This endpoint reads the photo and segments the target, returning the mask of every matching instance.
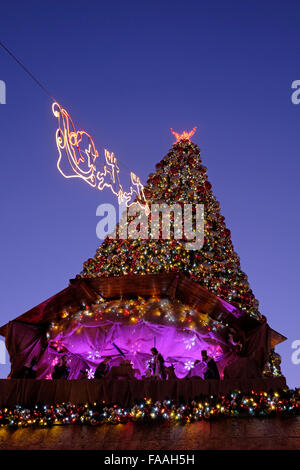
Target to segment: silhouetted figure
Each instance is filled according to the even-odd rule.
[[[59,363],[54,367],[54,371],[52,374],[52,379],[68,379],[70,369],[69,368],[67,365],[67,357],[68,356],[64,355]]]
[[[36,366],[37,362],[37,358],[35,356],[31,361],[31,362],[26,363],[23,367],[20,373],[19,378],[34,379],[35,379],[37,375]]]
[[[207,351],[202,349],[201,353],[202,357],[202,361],[206,363],[207,369],[204,374],[204,378],[207,379],[215,379],[220,380],[220,377],[217,365],[213,358],[207,355]]]
[[[101,379],[107,375],[110,369],[110,367],[108,363],[109,359],[105,357],[104,361],[103,361],[100,363],[95,371],[94,378],[99,379]]]
[[[152,358],[150,364],[150,368],[152,375],[166,379],[166,375],[164,359],[163,357],[154,346],[151,350],[152,356]]]

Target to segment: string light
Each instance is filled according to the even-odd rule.
[[[299,389],[293,390],[284,390],[279,393],[260,393],[252,391],[250,395],[244,394],[239,391],[230,394],[219,396],[207,396],[200,401],[195,399],[183,404],[179,404],[170,399],[154,402],[148,397],[131,407],[123,407],[116,404],[109,404],[104,402],[89,404],[80,404],[76,405],[69,403],[42,405],[36,405],[32,408],[17,405],[13,408],[7,408],[0,409],[0,426],[13,428],[34,426],[42,427],[56,425],[82,424],[93,425],[112,424],[134,422],[147,422],[154,420],[162,423],[166,422],[186,424],[196,422],[200,420],[210,420],[228,417],[241,417],[245,416],[258,417],[294,416],[300,416],[300,398]]]
[[[120,299],[99,303],[96,299],[95,303],[88,307],[89,317],[96,321],[106,319],[113,321],[118,321],[121,315],[126,324],[137,323],[142,320],[156,323],[177,325],[184,328],[190,327],[190,316],[196,317],[195,330],[211,326],[214,320],[209,317],[197,317],[197,311],[186,305],[176,299],[172,301],[167,298],[162,298],[148,299],[140,297],[137,299],[124,300]],[[78,329],[82,328],[81,320],[87,310],[70,310],[67,315],[62,318],[58,313],[58,322],[52,322],[48,331],[48,338],[54,337],[52,345],[57,345],[58,341],[54,339],[56,337],[58,328],[62,331],[68,328],[69,323],[75,326],[74,319],[78,325]],[[190,349],[195,346],[196,338],[194,331],[186,330],[187,334],[194,334],[189,338],[185,338],[186,349]],[[101,356],[100,351],[96,350],[93,351],[89,350],[87,358],[94,360]],[[138,351],[141,345],[136,343],[134,346]],[[212,354],[214,353],[214,349],[212,349]]]

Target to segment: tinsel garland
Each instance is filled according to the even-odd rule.
[[[154,402],[150,399],[146,399],[130,407],[125,408],[115,404],[98,403],[77,405],[66,403],[52,405],[38,404],[31,408],[16,406],[12,408],[4,408],[0,410],[0,427],[16,428],[32,426],[37,427],[77,424],[85,425],[124,424],[129,422],[140,423],[156,423],[185,424],[205,420],[233,417],[263,417],[286,416],[300,416],[300,389],[288,390],[272,393],[262,392],[258,393],[253,391],[249,394],[245,394],[239,391],[234,391],[230,395],[199,397],[186,403],[177,404],[171,400],[167,400]]]

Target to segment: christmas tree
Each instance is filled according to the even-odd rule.
[[[165,272],[180,272],[218,296],[233,305],[238,309],[259,320],[262,318],[258,310],[258,303],[249,285],[246,274],[242,271],[239,258],[233,247],[230,230],[226,227],[225,220],[220,211],[220,205],[213,193],[211,184],[207,179],[206,168],[202,163],[198,146],[189,140],[190,134],[184,133],[180,135],[176,134],[177,140],[168,153],[156,166],[156,173],[150,174],[144,190],[149,206],[153,204],[165,203],[169,205],[178,204],[204,204],[204,244],[200,250],[188,250],[183,240],[171,239],[124,239],[107,237],[97,250],[94,258],[90,258],[84,265],[80,277],[86,278],[106,276],[116,276],[132,274],[149,274]]]
[[[272,348],[286,338],[270,328],[258,309],[258,303],[251,290],[231,240],[231,235],[206,175],[206,169],[202,164],[199,147],[189,141],[189,133],[179,136],[169,152],[156,166],[156,172],[150,175],[143,191],[147,206],[142,198],[127,208],[114,233],[108,235],[97,250],[96,255],[85,263],[83,270],[64,290],[1,328],[9,343],[9,352],[12,359],[11,377],[18,377],[19,371],[28,361],[28,353],[19,342],[24,338],[39,351],[39,378],[50,378],[61,354],[69,355],[69,379],[93,378],[95,371],[103,358],[108,358],[111,367],[119,367],[122,360],[132,366],[131,373],[137,378],[147,380],[153,345],[160,352],[168,365],[170,379],[204,376],[203,361],[199,360],[199,352],[204,350],[216,361],[221,378],[240,380],[241,373],[249,379],[265,376],[279,380],[263,384],[266,389],[283,388],[286,384],[280,370],[280,358]],[[169,210],[173,217],[172,236],[165,236],[163,225],[153,214],[154,205],[179,206],[184,217],[180,222],[183,233],[177,233],[175,211]],[[198,205],[204,206],[203,233],[196,224],[186,232],[185,227],[191,218],[185,208],[193,208],[197,216]],[[199,247],[190,247],[189,231],[200,242]],[[143,216],[136,218],[131,209],[135,205]],[[130,232],[133,221],[137,229],[134,238]],[[144,233],[143,226],[151,226],[150,233]],[[15,356],[14,350],[25,351]],[[199,381],[199,394],[204,392]],[[128,227],[128,238],[123,235]]]

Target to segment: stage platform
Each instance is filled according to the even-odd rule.
[[[108,404],[117,404],[124,407],[133,405],[138,399],[151,398],[154,402],[169,399],[179,402],[186,401],[201,396],[226,394],[236,390],[248,393],[252,390],[256,392],[266,391],[266,392],[279,390],[287,388],[285,377],[246,379],[206,380],[196,377],[188,379],[159,380],[151,379],[139,380],[133,379],[71,380],[40,380],[18,379],[0,379],[0,407],[12,407],[19,405],[31,407],[39,403],[46,404],[64,403],[81,404],[85,403],[104,402]]]

